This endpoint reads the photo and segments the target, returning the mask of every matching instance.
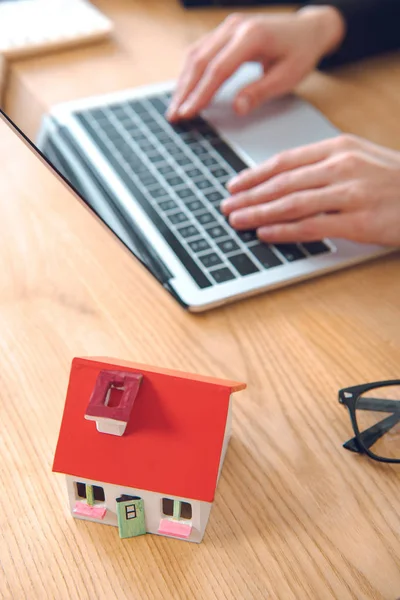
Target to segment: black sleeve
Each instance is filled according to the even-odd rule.
[[[331,55],[324,58],[319,65],[320,69],[336,66],[376,54],[400,49],[400,0],[311,0],[303,4],[312,5],[331,5],[340,10],[347,24],[347,30],[345,38],[339,49]]]

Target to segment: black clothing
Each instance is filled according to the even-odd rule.
[[[400,49],[400,0],[310,0],[304,5],[330,5],[338,8],[344,17],[347,25],[347,30],[345,38],[342,44],[335,53],[324,58],[320,65],[320,68],[332,67],[380,53]]]

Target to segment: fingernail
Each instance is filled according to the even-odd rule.
[[[250,102],[250,98],[247,96],[241,96],[237,99],[236,104],[236,108],[237,112],[241,115],[245,115],[249,112],[251,103]]]
[[[241,227],[246,226],[247,218],[246,219],[246,214],[241,213],[241,211],[237,211],[232,213],[229,218],[230,225],[233,227]]]
[[[175,114],[177,111],[179,107],[180,102],[178,98],[173,97],[171,100],[167,109],[167,114]]]
[[[257,237],[262,241],[266,243],[269,243],[273,241],[273,235],[276,229],[272,226],[264,226],[262,227],[257,229],[256,232]]]
[[[227,182],[226,186],[229,190],[229,188],[234,186],[240,181],[240,177],[238,176],[236,176]]]
[[[231,203],[229,199],[226,199],[221,202],[220,207],[221,212],[225,213],[228,212],[231,205]]]
[[[181,116],[184,116],[191,111],[193,104],[190,102],[186,102],[178,109],[177,113]]]

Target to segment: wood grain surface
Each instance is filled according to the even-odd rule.
[[[393,600],[400,596],[400,511],[398,466],[383,465],[345,451],[340,445],[352,435],[347,410],[337,403],[337,389],[348,385],[400,376],[400,264],[398,254],[200,315],[186,313],[75,196],[62,185],[4,123],[0,124],[0,598],[9,600],[64,599],[154,599]],[[120,541],[117,529],[72,519],[68,511],[64,477],[52,474],[51,467],[61,418],[71,359],[77,355],[106,355],[248,382],[248,389],[235,398],[232,437],[204,541],[200,546],[154,535]],[[158,79],[164,67],[149,57],[149,70],[138,75],[137,64],[125,64],[136,34],[144,38],[143,27],[160,23],[161,2],[97,2],[117,19],[122,42],[60,55],[60,62],[48,57],[11,65],[9,103],[25,124],[56,98],[125,85],[131,68],[132,84]],[[396,147],[399,139],[398,111],[393,112],[400,98],[399,62],[395,57],[368,63],[363,71],[354,66],[336,75],[313,75],[302,91],[349,129]],[[177,18],[177,39],[169,57],[160,54],[173,75],[186,34],[190,38],[212,24],[214,16],[183,17],[178,6],[165,26],[165,39],[175,39],[175,31],[167,32]],[[122,66],[112,80],[102,81],[98,69],[89,82],[84,74],[91,64],[104,64],[104,74],[116,63]],[[136,16],[143,11],[143,24],[138,20],[129,39],[131,6]],[[343,109],[345,95],[349,98],[347,112]],[[357,94],[364,102],[355,108]],[[60,68],[61,83],[54,77]]]

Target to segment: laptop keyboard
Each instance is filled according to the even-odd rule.
[[[213,127],[200,117],[175,125],[169,124],[164,115],[170,100],[170,93],[126,101],[78,112],[75,116],[156,226],[200,287],[204,288],[273,268],[314,255],[331,252],[331,248],[324,242],[267,245],[259,241],[254,231],[237,232],[230,227],[226,218],[219,210],[220,202],[229,194],[224,186],[232,177],[247,166],[228,144],[224,142]]]

